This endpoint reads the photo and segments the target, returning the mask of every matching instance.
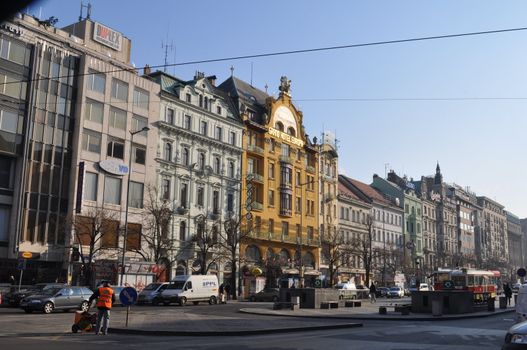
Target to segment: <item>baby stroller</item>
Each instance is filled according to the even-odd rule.
[[[77,333],[79,331],[90,332],[95,328],[97,319],[97,313],[91,313],[88,311],[76,311],[75,316],[74,323],[71,328],[73,333]]]

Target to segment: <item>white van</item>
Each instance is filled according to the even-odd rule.
[[[218,280],[216,275],[179,275],[161,292],[162,301],[164,305],[168,305],[171,303],[176,303],[182,306],[191,301],[196,305],[201,301],[208,301],[210,305],[218,303]]]

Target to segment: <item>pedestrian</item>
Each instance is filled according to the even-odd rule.
[[[106,336],[108,330],[110,317],[110,311],[115,300],[115,294],[108,281],[104,281],[101,286],[95,291],[89,299],[89,306],[94,301],[92,300],[97,300],[96,305],[98,312],[95,333],[97,335],[101,333]],[[101,325],[102,327],[102,333],[101,330]]]
[[[231,289],[230,284],[226,284],[224,288],[224,290],[226,295],[226,299],[229,300],[230,300],[231,293]]]
[[[225,288],[223,282],[221,285],[220,283],[219,290],[219,298],[220,304],[223,304],[224,302],[225,294],[224,296]]]
[[[504,292],[505,296],[507,299],[507,305],[511,306],[510,305],[512,296],[512,290],[507,282],[505,285],[504,283]]]
[[[374,283],[375,282],[372,282],[369,289],[370,298],[370,302],[373,303],[377,302],[376,301],[376,287]]]
[[[12,285],[15,285],[16,283],[16,282],[15,278],[12,274],[9,279],[10,280],[10,284]]]

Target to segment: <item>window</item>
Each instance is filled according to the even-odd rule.
[[[215,139],[221,141],[222,141],[222,127],[216,126],[215,131]]]
[[[116,204],[120,204],[121,200],[121,179],[109,176],[105,176],[104,201],[105,203]]]
[[[14,169],[15,159],[8,157],[0,156],[0,188],[9,189],[13,189],[14,181]]]
[[[208,98],[206,97],[204,97],[204,109],[209,110]]]
[[[275,166],[274,162],[270,162],[269,165],[269,172],[268,176],[270,179],[274,179],[275,177]]]
[[[128,252],[129,251],[136,251],[140,249],[141,249],[141,236],[142,226],[141,224],[133,223],[128,223],[127,244],[126,244]]]
[[[300,197],[296,197],[295,209],[296,213],[301,213],[302,209],[301,211],[302,198]]]
[[[122,101],[128,101],[128,84],[119,80],[113,78],[112,82],[112,86],[111,97]]]
[[[171,143],[167,142],[165,143],[163,159],[170,162],[171,160],[172,162],[172,147]]]
[[[294,184],[298,187],[302,186],[301,177],[301,173],[300,171],[296,171],[296,184]]]
[[[312,226],[308,226],[307,229],[307,238],[310,242],[311,241],[314,239],[314,228]]]
[[[199,107],[203,107],[203,95],[199,95]]]
[[[82,141],[82,149],[88,151],[96,153],[100,153],[101,145],[101,137],[100,133],[86,129],[83,130]]]
[[[184,120],[184,128],[188,130],[191,130],[191,125],[192,123],[191,116],[187,115],[185,115]]]
[[[98,174],[89,172],[85,172],[84,183],[85,181],[84,188],[85,188],[84,195],[84,199],[94,201],[98,200],[97,199],[97,186]]]
[[[234,195],[232,193],[228,193],[227,196],[227,211],[229,212],[233,212],[234,210]]]
[[[180,223],[179,232],[179,237],[180,241],[185,241],[186,231],[186,223],[185,221],[181,221]]]
[[[287,157],[289,157],[290,153],[290,149],[289,145],[288,145],[284,143],[282,143],[282,148],[281,146],[282,152],[282,156]]]
[[[6,131],[12,133],[17,133],[17,129],[18,115],[15,113],[4,110],[0,110],[0,130]]]
[[[282,235],[284,236],[288,236],[289,232],[289,223],[285,221],[282,221]]]
[[[234,146],[236,145],[236,133],[234,132],[230,132],[229,137],[229,143]]]
[[[270,233],[274,233],[274,219],[269,219],[269,231]]]
[[[7,60],[14,62],[21,65],[29,65],[29,51],[24,44],[16,42],[17,41],[12,41],[4,37],[0,39],[0,57]]]
[[[200,187],[197,188],[197,205],[202,206],[204,205],[204,188],[200,186]]]
[[[222,110],[221,106],[217,106],[217,110],[216,111],[218,115],[221,115],[222,114]]]
[[[86,101],[85,110],[85,119],[94,122],[101,124],[102,124],[103,120],[103,104],[92,100],[88,100]]]
[[[204,170],[205,166],[205,153],[201,152],[200,151],[198,158],[198,166],[200,170]]]
[[[110,108],[109,120],[109,124],[111,127],[123,130],[127,129],[126,128],[126,111],[121,110],[113,107]]]
[[[275,205],[274,194],[274,190],[269,190],[268,194],[269,206],[273,206]]]
[[[188,166],[190,161],[190,157],[189,149],[187,148],[183,148],[182,155],[182,164]]]
[[[169,198],[170,200],[170,185],[171,181],[168,179],[163,179],[162,182],[161,186],[162,192],[162,199],[168,200]]]
[[[182,183],[184,184],[181,184],[180,195],[180,201],[181,207],[186,208],[188,208],[188,204],[187,200],[188,194],[188,187],[186,183]]]
[[[130,182],[129,205],[129,206],[135,208],[143,208],[143,199],[144,185],[145,184],[132,181]]]
[[[10,74],[6,74],[0,73],[0,93],[14,98],[21,99],[26,99],[26,92],[27,82],[21,82],[19,77],[13,76]],[[45,106],[38,106],[42,108],[45,108]]]
[[[114,139],[110,138],[107,149],[107,156],[113,157],[115,158],[124,159],[124,141],[119,139]]]
[[[106,82],[104,74],[91,70],[89,71],[88,82],[88,87],[90,90],[98,92],[104,94],[105,92],[105,82]]]
[[[213,169],[216,174],[220,174],[221,170],[221,161],[220,157],[215,157],[214,160],[214,167]]]
[[[219,191],[215,190],[214,192],[213,190],[213,212],[214,214],[218,214],[219,212]]]
[[[200,132],[202,135],[207,136],[207,132],[208,124],[206,121],[201,121],[200,124]]]
[[[148,119],[135,115],[134,115],[132,119],[132,123],[131,127],[134,132],[140,130],[141,130],[146,127],[148,127]],[[141,135],[146,136],[146,131],[142,131],[144,132],[138,133]]]
[[[172,125],[174,124],[174,110],[170,108],[168,108],[166,109],[165,122]]]
[[[148,109],[149,107],[149,96],[148,92],[137,88],[134,91],[133,101],[133,105],[143,109]]]
[[[186,94],[186,102],[191,103],[191,94],[187,93]]]
[[[134,145],[133,148],[133,159],[135,163],[145,165],[146,152],[146,148],[145,148],[141,146]]]
[[[233,161],[229,161],[228,172],[228,177],[230,178],[234,178],[235,170],[235,165]]]

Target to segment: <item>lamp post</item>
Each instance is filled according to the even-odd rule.
[[[149,127],[146,126],[141,129],[133,132],[129,131],[131,136],[130,145],[128,171],[127,188],[127,192],[125,211],[125,226],[123,246],[123,250],[121,260],[121,266],[120,285],[123,285],[124,279],[124,274],[125,268],[124,264],[127,245],[128,227],[128,223],[129,201],[130,195],[129,191],[130,189],[131,175],[132,157],[133,139],[134,135],[144,131],[146,132],[150,130]]]
[[[300,237],[298,237],[298,241],[299,263],[298,262],[300,281],[300,288],[304,288],[304,270],[302,253],[302,249],[303,217],[304,213],[301,205],[300,218]],[[301,188],[301,196],[302,200],[304,198],[303,193],[303,186],[314,183],[316,181],[312,180],[304,183],[297,184],[297,186]]]

